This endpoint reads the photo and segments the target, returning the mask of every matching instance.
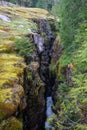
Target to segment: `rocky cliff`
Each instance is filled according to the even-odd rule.
[[[53,19],[46,10],[33,8],[13,7],[4,7],[0,6],[0,69],[1,73],[0,80],[0,130],[22,130],[22,128],[25,130],[31,129],[32,130],[40,129],[44,129],[43,126],[45,118],[44,112],[45,110],[45,84],[44,80],[46,81],[48,80],[43,78],[46,77],[46,71],[47,73],[47,79],[48,77],[48,68],[50,61],[51,49],[53,37],[50,31],[50,23],[52,27],[53,25]],[[29,41],[29,45],[27,44],[26,39],[30,40]],[[25,39],[24,41],[24,37],[26,37]],[[43,51],[46,50],[48,51]]]

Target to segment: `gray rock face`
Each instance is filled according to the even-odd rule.
[[[0,14],[0,20],[3,20],[5,22],[11,22],[10,18],[7,17],[7,16]]]
[[[45,114],[45,110],[46,108],[48,112],[48,105],[51,105],[49,106],[50,114],[52,114],[51,106],[52,104],[52,100],[50,99],[51,102],[48,104],[47,102],[47,105],[45,103],[45,96],[44,98],[45,93],[46,93],[46,97],[50,96],[52,99],[51,94],[51,88],[52,90],[50,83],[49,64],[50,66],[51,60],[52,45],[53,39],[52,34],[49,28],[47,23],[48,23],[46,19],[41,19],[38,21],[39,27],[39,33],[36,33],[32,35],[33,40],[32,40],[35,45],[36,49],[34,58],[31,57],[31,63],[29,63],[28,68],[28,70],[26,70],[24,78],[27,74],[28,75],[26,80],[25,81],[25,90],[27,97],[27,107],[25,111],[24,110],[23,119],[24,119],[23,121],[24,123],[23,130],[43,130],[45,126],[45,118],[46,112]],[[51,126],[47,127],[50,128],[50,127]],[[45,92],[46,90],[47,92]],[[33,54],[32,55],[33,57]],[[39,60],[36,60],[37,59]]]
[[[34,41],[37,47],[39,52],[43,52],[44,48],[44,38],[42,37],[38,34],[34,34]]]

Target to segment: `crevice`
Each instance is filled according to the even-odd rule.
[[[39,28],[40,28],[39,32],[41,33],[37,34],[37,33],[33,35],[33,41],[36,47],[36,54],[38,58],[37,62],[39,63],[39,66],[37,70],[35,71],[33,71],[31,70],[32,66],[26,70],[25,69],[24,76],[24,86],[26,97],[27,106],[23,113],[23,130],[44,130],[45,128],[45,124],[47,116],[47,111],[48,103],[48,98],[49,98],[51,102],[50,106],[51,105],[53,101],[52,100],[52,88],[55,80],[52,81],[52,76],[50,76],[50,73],[49,66],[51,63],[52,52],[52,48],[54,40],[54,38],[51,31],[50,26],[47,20],[45,19],[40,19],[39,24]],[[42,87],[41,85],[37,92],[38,94],[35,93],[37,86],[38,88],[37,82],[41,81],[39,82],[41,83],[42,81]],[[33,82],[31,81],[26,77],[28,77],[28,73],[31,73],[31,78],[32,78]],[[36,79],[38,75],[40,79]],[[32,83],[36,81],[36,86],[35,83]],[[33,93],[34,95],[36,97],[33,97]],[[28,61],[26,60],[27,62],[25,63],[28,63]],[[42,93],[40,92],[45,91]],[[42,88],[43,86],[44,88],[44,89]],[[42,99],[37,99],[40,98]],[[35,62],[36,64],[36,61]]]

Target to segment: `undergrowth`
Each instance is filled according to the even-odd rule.
[[[15,43],[16,51],[17,51],[19,55],[26,57],[29,57],[30,54],[32,54],[35,48],[34,43],[32,43],[28,40],[30,39],[26,37],[21,37],[23,38],[17,38],[15,39]]]
[[[54,128],[61,130],[86,130],[87,128],[87,123],[86,125],[87,116],[86,118],[87,112],[87,23],[85,22],[80,24],[78,29],[77,30],[75,38],[73,42],[73,47],[71,44],[69,47],[65,48],[63,55],[60,57],[59,62],[59,67],[57,68],[61,69],[58,71],[65,69],[71,63],[72,63],[74,70],[73,68],[71,78],[72,82],[72,86],[69,86],[66,81],[66,78],[63,83],[61,83],[57,86],[58,88],[56,94],[56,103],[55,107],[57,115],[57,116],[55,115],[53,119],[53,124]],[[60,78],[61,76],[60,74],[60,77],[57,78]],[[59,76],[59,72],[58,75]],[[63,73],[62,74],[63,76]]]

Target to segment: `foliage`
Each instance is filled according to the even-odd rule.
[[[3,130],[1,129],[6,130],[22,130],[22,126],[23,127],[21,122],[14,117],[9,118],[8,120],[4,120],[1,124],[0,130]]]
[[[36,5],[38,1],[39,0],[31,0],[31,5],[32,7],[36,7]]]
[[[19,54],[20,55],[26,57],[28,57],[32,52],[33,54],[34,48],[34,44],[32,43],[30,43],[29,38],[25,37],[21,37],[23,38],[19,38],[15,39],[15,44],[16,50]]]
[[[67,46],[71,44],[72,41],[73,43],[74,37],[76,34],[76,29],[78,28],[79,24],[79,22],[82,22],[86,17],[85,13],[86,11],[86,3],[85,5],[86,1],[84,0],[85,1],[79,0],[75,2],[73,1],[75,0],[68,0],[70,1],[66,0],[59,0],[56,5],[52,7],[53,11],[52,11],[55,16],[55,12],[56,14],[60,19],[61,24],[60,29],[60,33],[62,42],[65,48],[67,48]]]
[[[36,4],[36,7],[42,8],[46,9],[50,11],[54,3],[53,0],[38,0]]]
[[[9,2],[16,4],[18,4],[22,6],[27,6],[28,8],[30,4],[30,0],[3,0]]]
[[[72,0],[59,0],[58,4],[54,7],[58,8],[57,13],[57,15],[60,19],[60,29],[61,43],[64,47],[64,51],[58,62],[59,64],[56,72],[58,72],[57,76],[58,74],[57,80],[62,79],[62,82],[64,82],[57,85],[55,86],[58,88],[56,94],[56,103],[55,107],[57,115],[57,117],[53,118],[53,124],[54,128],[61,130],[63,129],[70,130],[83,130],[87,129],[87,125],[86,123],[87,117],[86,119],[87,111],[87,24],[86,5],[86,0],[80,0],[76,1]],[[66,70],[70,64],[73,64],[73,68],[71,70],[71,74],[69,73],[72,83],[72,86],[69,86],[69,84],[66,84],[67,78],[67,74]],[[60,78],[63,77],[65,78]]]
[[[31,7],[36,7],[46,9],[50,11],[54,3],[54,0],[6,0],[4,1],[10,2],[16,4],[18,4],[22,6]]]

